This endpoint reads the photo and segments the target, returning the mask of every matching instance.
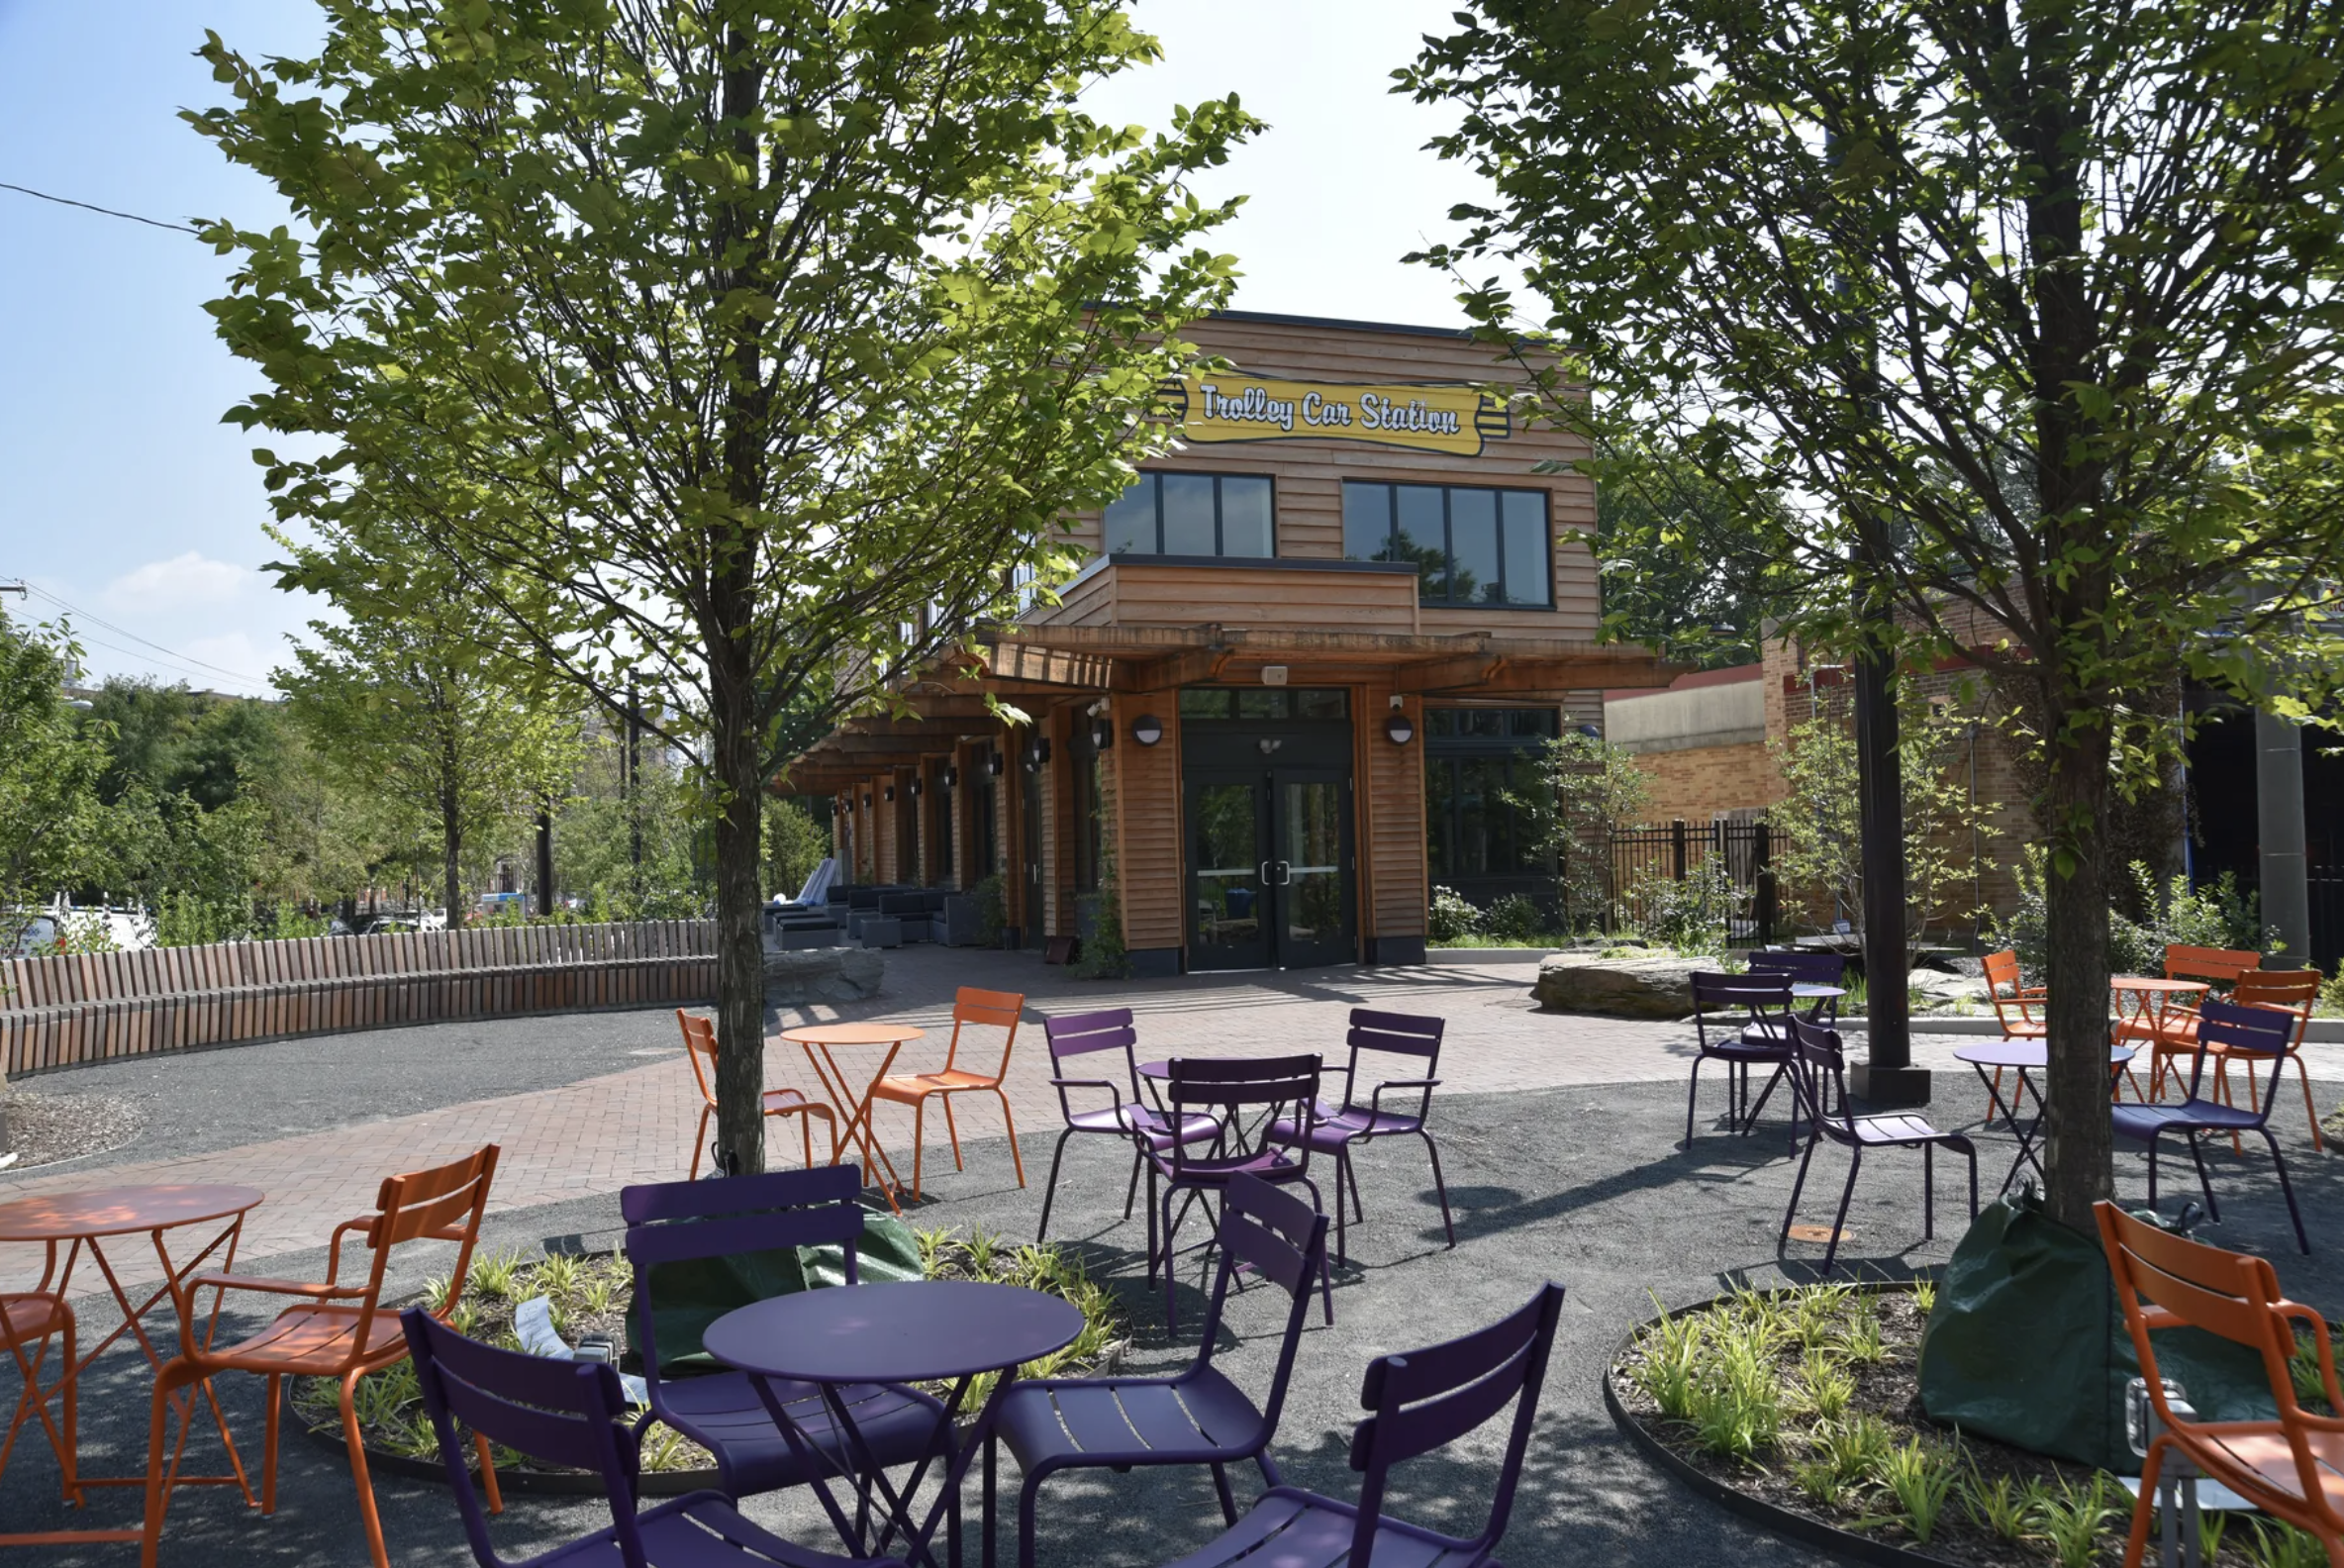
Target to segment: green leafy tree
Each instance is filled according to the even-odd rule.
[[[83,732],[60,687],[69,662],[79,652],[66,633],[46,626],[19,624],[0,614],[0,954],[16,952],[43,901],[101,877],[108,863],[106,822],[96,787],[108,761],[102,740]]]
[[[1651,647],[1671,659],[1712,669],[1758,661],[1768,619],[1779,615],[1776,562],[1764,528],[1752,527],[1746,509],[1759,508],[1769,524],[1784,516],[1783,504],[1753,487],[1714,484],[1699,463],[1654,434],[1630,430],[1607,440],[1588,467],[1597,480],[1597,536],[1606,635]]]
[[[2344,536],[2335,454],[2344,168],[2336,7],[2165,0],[2119,7],[1666,0],[1643,6],[1486,0],[1403,73],[1401,90],[1461,107],[1459,129],[1436,146],[1493,177],[1499,198],[1429,261],[1462,272],[1503,256],[1522,267],[1542,327],[1581,357],[1545,378],[1555,414],[1600,426],[1616,413],[1665,430],[1711,481],[1753,502],[1737,512],[1782,565],[1793,632],[1876,661],[1897,656],[1886,628],[1909,627],[1911,651],[1967,654],[2020,701],[2043,738],[2045,783],[2036,809],[2050,847],[2047,1173],[2051,1213],[2082,1228],[2111,1181],[2104,1061],[2110,865],[2101,829],[2109,796],[2153,772],[2172,726],[2143,696],[2178,666],[2263,705],[2298,712],[2339,667],[2327,615]],[[1473,287],[1469,303],[1492,333],[1515,324],[1508,289]],[[1779,522],[1755,504],[1768,494],[1799,498]],[[1601,389],[1599,418],[1566,376]]]
[[[1534,788],[1509,797],[1509,804],[1523,816],[1536,853],[1554,857],[1565,932],[1601,930],[1615,922],[1621,889],[1617,886],[1612,843],[1613,833],[1638,822],[1650,806],[1650,785],[1629,751],[1613,742],[1573,731],[1547,742],[1539,755]]]
[[[214,312],[224,340],[269,378],[237,420],[324,441],[318,458],[266,458],[282,516],[355,537],[384,526],[421,527],[456,572],[509,602],[509,622],[613,713],[637,684],[713,818],[718,898],[721,1139],[745,1171],[762,1167],[762,965],[758,923],[761,805],[785,715],[870,701],[897,673],[954,648],[959,627],[1015,610],[1021,579],[1071,570],[1061,520],[1112,499],[1168,433],[1148,418],[1160,379],[1191,360],[1178,329],[1226,297],[1233,263],[1197,244],[1233,206],[1200,203],[1187,183],[1253,127],[1232,98],[1179,111],[1169,134],[1100,124],[1081,107],[1088,85],[1158,52],[1103,0],[485,0],[454,10],[325,0],[329,36],[316,59],[252,62],[214,38],[202,51],[238,103],[190,118],[229,157],[271,180],[315,238],[210,229],[240,265]]]
[[[1768,813],[1778,884],[1786,900],[1803,900],[1817,919],[1846,918],[1858,932],[1864,930],[1863,874],[1857,794],[1858,764],[1853,727],[1843,715],[1826,714],[1793,727],[1774,752],[1787,793]],[[1991,805],[1977,803],[1956,771],[1966,755],[1972,721],[1924,701],[1906,701],[1899,726],[1906,884],[1905,938],[1916,940],[1931,922],[1974,921],[1982,912],[1961,904],[1977,871],[1975,847],[1991,817]]]
[[[360,604],[361,616],[344,623],[310,622],[311,642],[295,648],[295,663],[273,673],[293,718],[345,792],[369,796],[427,828],[438,838],[440,883],[451,928],[465,919],[467,871],[484,849],[509,843],[548,782],[568,773],[574,729],[557,701],[543,690],[531,691],[527,669],[502,659],[480,639],[480,606],[462,594],[417,595],[403,615]]]

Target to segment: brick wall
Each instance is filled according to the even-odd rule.
[[[1689,823],[1708,823],[1718,813],[1733,809],[1770,805],[1782,795],[1782,779],[1766,746],[1757,742],[1643,753],[1634,762],[1647,781],[1651,798],[1646,816],[1659,824],[1681,819]]]

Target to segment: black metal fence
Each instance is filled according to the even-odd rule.
[[[1612,930],[1646,929],[1660,913],[1663,901],[1682,893],[1682,885],[1720,870],[1728,938],[1760,945],[1771,942],[1778,920],[1772,837],[1766,822],[1718,820],[1700,825],[1678,820],[1667,825],[1614,832],[1610,837],[1612,905],[1605,925]]]

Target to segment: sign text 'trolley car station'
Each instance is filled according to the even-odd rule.
[[[1188,376],[1166,381],[1162,393],[1186,440],[1205,443],[1298,439],[1344,440],[1477,456],[1487,441],[1511,439],[1510,412],[1496,399],[1468,386],[1452,384],[1364,384],[1301,381],[1230,374]]]

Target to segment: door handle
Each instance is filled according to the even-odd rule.
[[[1259,863],[1257,878],[1261,886],[1266,887],[1275,885],[1271,873],[1272,861],[1265,859]]]
[[[1276,885],[1283,887],[1291,884],[1291,866],[1289,861],[1279,860],[1276,864],[1278,876]]]

